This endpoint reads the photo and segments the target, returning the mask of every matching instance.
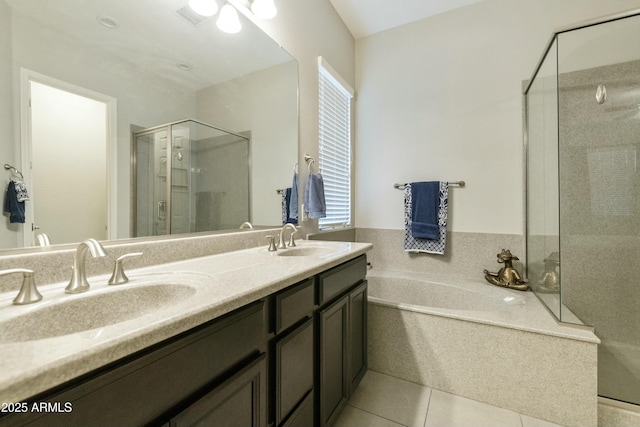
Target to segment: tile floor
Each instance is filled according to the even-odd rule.
[[[368,371],[354,394],[349,401],[334,427],[489,427],[559,427],[558,425],[511,411],[443,392],[372,371]]]

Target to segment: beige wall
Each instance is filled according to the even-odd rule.
[[[450,231],[523,234],[522,81],[530,77],[554,28],[612,13],[639,7],[639,0],[534,0],[485,0],[475,4],[361,39],[356,42],[356,167],[356,223],[358,227],[399,229],[403,227],[402,193],[391,186],[396,182],[427,180],[466,180],[467,188],[455,188],[450,191],[449,226]]]
[[[299,69],[299,132],[298,163],[304,165],[303,157],[305,153],[318,158],[318,56],[325,58],[350,86],[355,87],[355,43],[352,36],[328,0],[277,0],[278,14],[274,19],[267,21],[256,20],[256,24],[266,32],[298,61]],[[303,233],[317,231],[317,220],[302,222]],[[306,182],[306,168],[300,168],[302,183]]]
[[[21,166],[15,164],[16,157],[15,150],[17,146],[14,138],[13,101],[12,81],[10,74],[0,73],[0,115],[3,119],[3,123],[0,127],[0,162],[3,166],[6,163],[12,164],[19,169]],[[0,58],[11,58],[12,54],[12,42],[10,18],[10,9],[4,2],[0,2]],[[19,241],[21,229],[19,224],[10,224],[8,216],[3,215],[0,219],[2,223],[0,226],[0,249],[5,248],[15,247]],[[10,179],[11,175],[2,168],[0,171],[2,174],[0,180],[0,202],[4,206],[5,191]]]
[[[298,73],[296,61],[291,61],[197,91],[197,112],[199,120],[239,132],[251,131],[251,184],[252,224],[257,225],[265,225],[276,226],[282,223],[282,200],[275,190],[290,187],[292,182],[293,167],[298,160],[297,86]]]

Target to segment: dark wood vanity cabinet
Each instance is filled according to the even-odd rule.
[[[30,399],[30,405],[34,402],[69,402],[72,411],[64,413],[37,413],[15,414],[0,419],[0,426],[92,426],[97,425],[124,426],[163,425],[191,404],[200,406],[201,399],[213,392],[213,398],[233,388],[229,383],[236,381],[237,375],[266,357],[267,348],[266,343],[272,334],[268,332],[269,305],[266,300],[260,300],[206,324],[63,385],[56,389]],[[266,400],[265,401],[261,423],[252,425],[266,426]],[[247,404],[243,409],[243,414],[254,411],[254,407]],[[260,385],[266,382],[266,364]],[[261,399],[267,398],[266,391],[259,393]],[[244,376],[237,381],[246,381]],[[182,422],[181,426],[190,424]]]
[[[366,259],[363,255],[180,335],[33,398],[30,402],[71,402],[72,412],[42,414],[34,413],[14,414],[0,418],[0,426],[89,426],[100,425],[127,426],[160,425],[164,427],[213,426],[291,427],[328,426],[333,424],[366,370]]]
[[[318,332],[318,367],[316,383],[318,387],[317,406],[317,423],[319,427],[332,426],[340,415],[344,406],[366,372],[367,358],[366,322],[367,310],[367,284],[365,280],[366,268],[366,258],[360,257],[319,275],[319,293],[321,300],[324,296],[330,302],[317,312],[316,321]]]

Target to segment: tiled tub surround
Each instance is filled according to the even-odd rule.
[[[483,270],[497,271],[500,267],[496,260],[496,256],[503,248],[510,249],[513,254],[524,260],[524,237],[519,235],[482,233],[447,232],[447,244],[444,255],[420,254],[407,253],[403,250],[404,230],[388,229],[356,228],[356,242],[373,242],[374,248],[368,255],[368,260],[376,269],[415,272],[422,272],[432,275],[444,275],[448,277],[469,278],[484,278]],[[514,262],[514,266],[523,273],[522,262]]]
[[[367,258],[373,267],[369,276],[395,275],[398,270],[407,277],[431,278],[457,285],[456,294],[463,292],[460,287],[470,290],[466,303],[460,302],[456,309],[454,305],[401,308],[372,299],[369,308],[369,369],[445,391],[565,425],[597,425],[597,339],[591,332],[576,328],[559,326],[532,292],[520,292],[497,288],[485,283],[483,269],[497,271],[500,267],[495,256],[504,247],[524,259],[524,238],[518,235],[448,232],[445,256],[406,253],[403,249],[403,229],[357,229],[356,235],[359,242],[372,242],[374,246]],[[496,292],[510,294],[525,301],[502,310],[480,310],[481,300]],[[522,263],[513,264],[523,273]],[[409,301],[415,305],[412,294]],[[477,309],[468,311],[469,305]]]
[[[178,284],[194,288],[194,294],[179,301],[136,318],[96,329],[55,337],[22,342],[0,342],[0,352],[3,356],[0,371],[0,402],[15,402],[24,399],[204,323],[362,254],[371,248],[371,244],[298,241],[299,248],[315,248],[323,253],[317,256],[279,256],[296,248],[268,252],[261,238],[260,246],[138,269],[126,269],[131,282],[118,288],[144,286],[143,282]],[[10,317],[16,313],[41,308],[58,300],[77,299],[112,290],[106,284],[110,274],[90,277],[91,289],[83,295],[64,295],[65,281],[39,286],[45,300],[29,306],[13,306],[10,301],[16,296],[14,290],[0,294],[0,320]],[[180,257],[178,250],[189,243],[172,241],[168,248],[157,251]],[[65,258],[60,269],[67,270],[69,264]],[[78,317],[96,315],[92,313],[78,313]],[[115,252],[113,246],[107,246],[107,253]],[[197,248],[204,242],[191,241]],[[126,252],[140,249],[126,246]],[[32,328],[41,327],[35,323]]]
[[[369,369],[447,392],[567,426],[597,426],[597,379],[596,367],[598,338],[588,330],[558,325],[552,318],[533,293],[496,288],[479,280],[452,279],[427,281],[424,274],[378,271],[374,268],[367,275],[369,283]],[[428,305],[419,305],[421,299],[433,302]],[[428,294],[424,299],[419,294]]]

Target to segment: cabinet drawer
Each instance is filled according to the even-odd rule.
[[[266,383],[267,369],[265,356],[261,355],[258,359],[210,392],[171,420],[170,427],[218,426],[232,427],[266,427],[267,423],[266,406]]]
[[[275,314],[275,328],[276,334],[278,334],[305,317],[310,317],[314,308],[314,296],[315,294],[314,279],[312,278],[292,286],[275,295],[275,303],[276,307]]]
[[[280,424],[313,387],[314,340],[313,327],[313,319],[309,320],[298,327],[279,340],[275,345],[276,379],[276,424]]]
[[[321,305],[350,287],[365,279],[366,273],[366,256],[363,255],[359,257],[338,266],[326,272],[322,273],[318,276],[319,302]]]

